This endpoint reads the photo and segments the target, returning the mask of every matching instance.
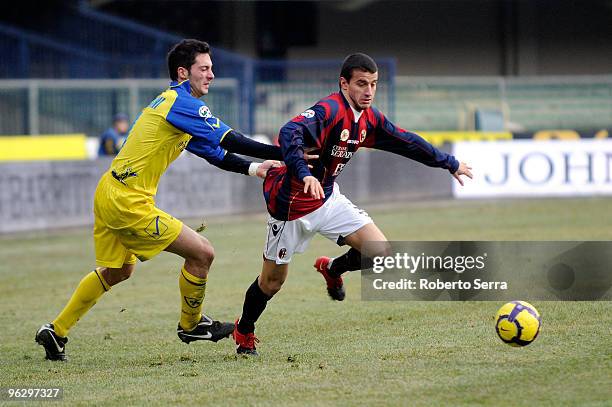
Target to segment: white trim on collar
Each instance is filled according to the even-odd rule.
[[[354,116],[354,122],[356,123],[358,122],[360,118],[363,113],[363,110],[359,111],[353,108],[353,106],[349,104],[350,107],[353,112]]]

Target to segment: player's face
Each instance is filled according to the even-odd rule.
[[[208,94],[210,84],[214,78],[214,75],[212,69],[212,63],[210,54],[198,54],[195,59],[195,63],[190,67],[188,79],[190,80],[190,84],[193,96],[198,97]]]
[[[340,79],[341,89],[342,89],[350,104],[357,110],[363,110],[369,108],[372,104],[375,96],[378,79],[378,72],[372,73],[355,69],[352,73],[351,81],[346,81],[346,79],[342,77]]]

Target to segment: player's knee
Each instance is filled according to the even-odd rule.
[[[197,251],[195,260],[200,266],[205,268],[209,268],[213,262],[215,255],[214,249],[212,245],[208,241],[202,240],[201,244]]]
[[[387,257],[392,256],[393,252],[392,248],[389,242],[381,242],[381,246],[380,251],[382,252],[378,255],[380,256],[384,256]]]
[[[260,286],[261,290],[267,295],[271,297],[273,296],[280,291],[284,282],[283,280],[277,279],[262,279]]]
[[[264,285],[261,286],[263,292],[270,297],[274,296],[277,293],[281,290],[282,286],[282,282],[274,281],[273,282],[269,282]]]
[[[99,271],[105,281],[109,286],[113,286],[121,282],[126,280],[130,277],[133,272],[135,268],[135,264],[125,264],[120,268],[100,268]]]
[[[121,277],[121,281],[128,280],[126,279],[130,278],[135,268],[135,264],[124,264],[122,268],[121,269],[121,274],[120,272]]]
[[[385,257],[392,256],[393,253],[392,248],[389,242],[376,242],[375,244],[371,244],[368,250],[363,253],[366,257],[370,258],[377,257]]]

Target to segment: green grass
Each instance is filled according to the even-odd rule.
[[[88,229],[57,233],[5,236],[0,238],[0,387],[63,386],[65,404],[82,405],[308,405],[612,405],[612,305],[608,302],[540,302],[535,304],[543,316],[542,335],[528,348],[514,349],[496,339],[492,319],[500,302],[361,302],[358,274],[347,277],[347,300],[341,304],[328,300],[321,277],[312,270],[311,261],[319,254],[335,255],[343,251],[322,238],[316,237],[305,254],[295,256],[285,288],[271,301],[258,326],[260,359],[236,358],[232,342],[182,344],[175,335],[179,305],[177,275],[181,259],[165,253],[147,263],[139,264],[133,278],[113,288],[71,332],[68,345],[69,363],[43,361],[43,350],[33,342],[34,331],[57,314],[80,279],[92,266],[93,242]],[[390,240],[612,240],[612,199],[569,199],[565,200],[521,200],[429,202],[369,211]],[[206,236],[215,244],[217,254],[206,297],[205,310],[217,318],[232,320],[240,314],[244,291],[259,272],[264,234],[264,216],[210,219]]]

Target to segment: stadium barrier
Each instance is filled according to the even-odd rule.
[[[95,137],[87,137],[81,134],[70,135],[50,134],[51,135],[29,136],[24,135],[16,136],[6,136],[0,137],[0,161],[64,160],[93,159],[98,158],[99,138]],[[535,132],[512,133],[508,132],[472,132],[456,131],[434,132],[417,132],[423,138],[436,147],[459,142],[482,141],[501,141],[531,139],[538,141],[595,139],[600,140],[610,138],[612,129],[602,129],[593,131],[581,132],[573,130],[542,130]],[[270,144],[271,139],[264,134],[250,135],[261,142]]]
[[[99,177],[109,167],[110,158],[87,161],[26,162],[0,163],[0,233],[91,225],[93,221],[93,196]],[[159,207],[180,218],[208,218],[219,214],[227,215],[241,213],[266,213],[261,180],[254,178],[222,171],[189,153],[185,153],[171,165],[161,180],[156,201]],[[451,198],[451,178],[446,171],[432,169],[413,161],[383,152],[364,150],[356,158],[338,178],[341,190],[358,205],[428,199]]]
[[[451,147],[455,156],[472,165],[475,178],[461,187],[444,171],[432,169],[414,161],[383,152],[368,150],[361,151],[338,178],[341,191],[359,205],[409,202],[415,200],[517,196],[585,196],[612,195],[612,140],[591,140],[551,141],[521,140],[489,142],[469,141],[456,143]],[[0,233],[90,225],[93,221],[92,208],[93,195],[100,175],[109,168],[110,159],[99,160],[11,162],[0,163]],[[206,218],[211,216],[244,213],[265,213],[260,180],[219,170],[193,155],[184,153],[168,170],[162,178],[156,200],[161,208],[180,218]],[[450,149],[451,145],[444,145],[442,149]]]

